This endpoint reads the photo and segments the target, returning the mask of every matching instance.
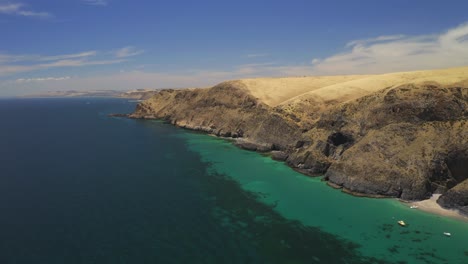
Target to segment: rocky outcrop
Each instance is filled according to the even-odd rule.
[[[390,124],[379,130],[372,130],[356,144],[343,154],[342,158],[329,167],[325,177],[332,182],[339,185],[348,190],[373,195],[397,197],[407,200],[415,200],[429,198],[432,193],[442,193],[461,181],[454,178],[447,166],[447,160],[450,152],[465,146],[460,145],[468,130],[468,124],[464,121],[454,121],[453,123],[447,122],[431,122],[419,126],[409,123]],[[468,178],[468,175],[461,177]]]
[[[288,158],[288,154],[286,152],[280,151],[272,151],[271,155],[272,159],[279,161],[284,161]]]
[[[223,83],[208,89],[164,90],[136,107],[136,111],[129,117],[136,118],[149,118],[164,119],[177,126],[202,131],[222,137],[243,138],[251,144],[255,143],[263,150],[265,145],[271,146],[269,150],[274,150],[286,149],[301,134],[298,126],[284,118],[280,115],[248,93],[240,82],[232,81]],[[251,146],[246,149],[258,149]]]
[[[328,180],[350,191],[372,195],[397,197],[407,200],[427,199],[433,192],[443,193],[468,177],[466,170],[458,168],[468,165],[468,162],[458,166],[455,179],[448,165],[454,153],[468,148],[468,89],[459,87],[442,87],[430,84],[416,86],[408,85],[387,89],[346,104],[323,116],[316,126],[330,129],[334,127],[351,135],[357,141],[332,164],[325,175]]]
[[[468,215],[468,179],[467,179],[453,188],[447,191],[444,195],[439,198],[437,202],[443,207],[448,208],[453,208],[457,209],[461,212]]]
[[[139,104],[131,118],[164,119],[175,125],[237,140],[235,144],[244,149],[262,152],[271,152],[272,158],[284,161],[293,168],[308,175],[324,175],[331,185],[353,194],[380,197],[396,197],[406,200],[418,200],[427,198],[434,193],[441,193],[440,204],[446,207],[467,211],[468,201],[468,120],[468,87],[459,85],[440,85],[436,83],[410,84],[389,87],[351,100],[340,102],[318,102],[310,99],[300,101],[301,109],[307,109],[300,113],[292,112],[288,105],[269,106],[253,96],[243,82],[231,81],[206,89],[164,90],[145,102]]]

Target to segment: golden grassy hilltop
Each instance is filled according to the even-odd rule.
[[[416,84],[429,81],[445,85],[453,84],[468,79],[468,67],[449,68],[451,69],[402,72],[374,75],[354,75],[298,77],[276,78],[266,78],[244,79],[237,81],[255,97],[262,102],[270,106],[274,107],[282,105],[294,105],[306,100],[313,100],[321,103],[334,102],[339,103],[355,99],[388,87],[409,83],[414,83]]]

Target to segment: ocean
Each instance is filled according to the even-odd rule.
[[[145,263],[350,263],[433,263],[468,264],[468,223],[411,209],[393,199],[374,199],[353,197],[329,187],[319,178],[311,178],[300,174],[283,164],[258,153],[241,150],[225,140],[177,128],[163,122],[109,117],[108,113],[128,113],[134,109],[136,103],[123,99],[99,98],[62,99],[58,98],[39,99],[0,99],[0,264]],[[398,227],[397,220],[408,222],[408,227]],[[445,237],[442,232],[452,232],[452,237]]]

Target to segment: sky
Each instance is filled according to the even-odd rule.
[[[208,87],[225,80],[255,77],[265,77],[384,73],[402,71],[468,66],[468,0],[399,0],[383,1],[367,0],[345,1],[285,0],[281,1],[243,0],[173,0],[169,1],[149,0],[130,1],[120,0],[0,0],[0,96],[11,96],[63,90],[121,90],[196,87]]]

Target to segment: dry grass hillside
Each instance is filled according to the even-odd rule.
[[[317,121],[319,114],[333,106],[353,100],[389,87],[395,87],[400,85],[409,83],[418,84],[426,82],[435,82],[442,85],[449,85],[464,82],[468,79],[468,66],[448,69],[404,72],[374,75],[354,75],[332,76],[302,77],[276,78],[268,78],[246,79],[237,81],[239,86],[242,87],[261,102],[275,108],[304,128],[310,128],[313,122]]]
[[[290,99],[304,94],[309,92],[318,90],[327,87],[338,84],[369,77],[369,75],[343,75],[341,76],[325,76],[303,77],[270,78],[243,79],[238,81],[251,94],[262,102],[270,106],[274,107],[281,104]]]
[[[374,75],[352,75],[330,76],[297,77],[277,78],[260,78],[239,80],[240,84],[252,95],[262,102],[272,107],[290,105],[294,105],[305,100],[314,100],[322,103],[331,102],[343,102],[358,98],[376,91],[389,87],[409,83],[420,83],[428,81],[432,81],[444,85],[456,83],[468,79],[468,67],[460,67],[447,69],[406,72],[402,72]]]

